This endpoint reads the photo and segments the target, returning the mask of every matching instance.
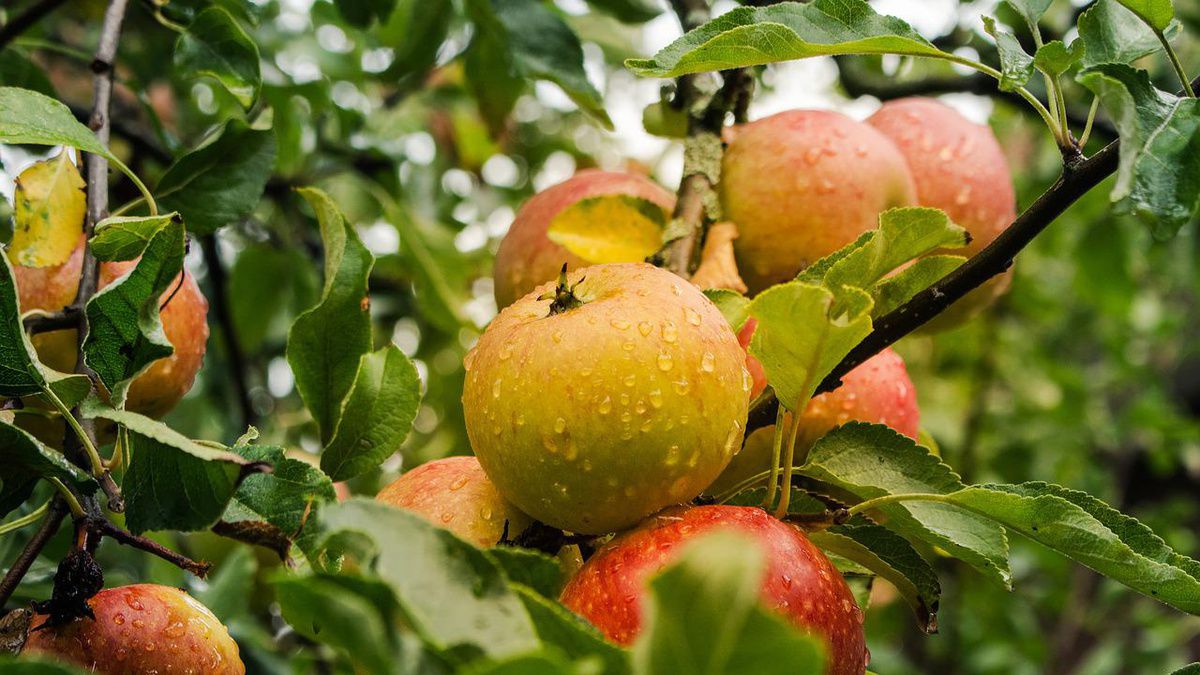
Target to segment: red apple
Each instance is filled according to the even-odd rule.
[[[243,675],[245,671],[236,642],[231,638],[225,626],[203,605],[179,589],[151,584],[138,584],[102,590],[88,602],[96,619],[81,618],[59,627],[38,629],[46,617],[40,615],[35,617],[30,635],[23,649],[23,654],[41,654],[62,660],[101,675],[143,675],[147,673],[180,673],[200,675]]]
[[[952,220],[970,233],[972,240],[968,248],[953,252],[973,255],[990,243],[1016,219],[1016,201],[1010,168],[998,141],[989,127],[973,123],[945,104],[931,98],[906,98],[888,102],[866,121],[895,143],[907,162],[915,183],[918,204],[944,210]],[[971,317],[1005,292],[1011,281],[1011,273],[1006,273],[968,295],[934,320],[938,326],[947,327]]]
[[[648,200],[662,207],[666,216],[674,208],[675,196],[649,179],[637,174],[590,169],[581,171],[566,181],[536,194],[521,207],[500,246],[496,258],[494,272],[497,306],[504,308],[542,284],[556,278],[564,263],[573,270],[591,264],[547,238],[547,231],[554,218],[565,209],[584,199],[610,195],[628,195]]]
[[[480,547],[496,546],[506,531],[512,540],[531,524],[531,519],[502,497],[484,472],[476,458],[468,456],[455,456],[428,462],[406,472],[379,492],[375,500],[410,511]]]
[[[829,559],[798,529],[752,507],[704,506],[666,510],[602,546],[567,584],[561,595],[562,602],[597,627],[605,636],[619,645],[631,645],[641,629],[647,580],[673,561],[688,540],[724,528],[751,536],[762,548],[768,561],[761,592],[762,602],[802,629],[824,640],[827,647],[827,675],[862,675],[869,659],[865,643],[862,613],[846,583]]]
[[[903,156],[889,139],[874,128],[832,111],[796,110],[781,113],[735,128],[723,159],[720,193],[725,216],[737,224],[739,235],[735,245],[740,274],[753,294],[771,285],[791,280],[806,266],[854,241],[859,235],[878,226],[878,215],[889,208],[915,204],[916,191]]]

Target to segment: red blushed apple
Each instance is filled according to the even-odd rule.
[[[202,364],[209,332],[206,320],[208,305],[193,276],[185,271],[181,284],[177,278],[163,295],[162,301],[170,300],[160,312],[164,333],[175,349],[172,355],[154,362],[131,383],[126,404],[128,409],[155,418],[161,417],[171,410],[190,389]],[[43,268],[13,266],[22,313],[37,310],[52,312],[60,311],[75,300],[82,266],[83,240],[64,264]],[[32,340],[41,361],[52,368],[66,372],[74,371],[77,347],[75,330],[63,330],[35,335]],[[134,268],[136,261],[102,263],[98,283],[102,289]]]
[[[876,129],[832,111],[794,110],[778,114],[735,128],[723,159],[720,194],[725,216],[737,224],[739,236],[734,243],[739,270],[751,293],[756,293],[771,285],[791,280],[808,265],[854,241],[859,235],[878,226],[878,214],[890,208],[915,204],[916,191],[903,156],[891,141]]]
[[[584,199],[610,195],[627,195],[648,200],[662,207],[667,216],[676,202],[673,194],[647,178],[636,174],[589,169],[579,172],[566,181],[536,194],[521,207],[499,248],[494,267],[495,293],[498,307],[504,308],[542,284],[556,278],[564,263],[572,270],[592,263],[583,259],[547,238],[547,231],[555,217],[565,209]]]
[[[953,222],[965,228],[972,237],[970,246],[953,252],[972,256],[990,243],[1016,219],[1016,201],[1010,168],[998,141],[989,127],[973,123],[945,104],[931,98],[904,98],[887,103],[866,121],[894,142],[907,162],[915,183],[918,204],[944,210]],[[1007,289],[1011,281],[1011,273],[1006,273],[973,292],[935,319],[935,327],[949,327],[968,318],[987,306]]]
[[[148,673],[178,673],[200,675],[243,675],[245,671],[237,646],[224,625],[203,605],[179,589],[151,584],[138,584],[103,590],[88,601],[96,619],[81,618],[59,627],[37,629],[46,618],[40,615],[34,618],[33,627],[22,653],[42,655],[62,660],[101,675],[144,675]]]
[[[510,539],[514,539],[532,523],[531,519],[502,497],[484,472],[477,459],[470,456],[455,456],[428,462],[409,470],[379,492],[376,500],[414,513],[480,547],[494,546],[501,540],[506,528]]]
[[[762,602],[800,628],[823,640],[827,648],[827,675],[862,675],[869,660],[863,626],[863,615],[851,592],[834,565],[799,529],[771,517],[761,509],[750,507],[704,506],[670,509],[652,517],[601,547],[565,587],[560,598],[564,604],[593,624],[615,644],[630,645],[642,629],[643,607],[648,579],[673,561],[688,541],[709,532],[725,529],[749,535],[764,549],[767,565],[761,592]]]
[[[801,452],[832,429],[853,420],[886,425],[898,432],[916,440],[919,434],[920,416],[915,389],[902,358],[890,347],[873,356],[846,375],[839,389],[813,397],[802,412],[796,449]],[[719,494],[754,476],[770,469],[772,462],[774,426],[757,429],[748,436],[742,448],[722,474],[708,489],[708,493]],[[756,358],[747,354],[747,367],[755,378],[754,387],[759,393],[767,383]],[[752,318],[741,331],[743,344],[747,344],[756,323]]]

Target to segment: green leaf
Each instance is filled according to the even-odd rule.
[[[937,633],[937,614],[941,591],[939,580],[931,565],[904,539],[887,528],[878,525],[853,523],[809,532],[808,537],[822,549],[857,563],[891,583],[915,612],[920,627],[927,633]]]
[[[251,245],[240,251],[229,273],[228,293],[232,318],[237,337],[247,353],[254,353],[269,339],[283,341],[292,318],[313,304],[319,290],[318,271],[314,269],[309,258],[301,251],[294,248],[279,248],[268,245]]]
[[[287,359],[295,375],[296,387],[315,420],[324,444],[332,439],[342,412],[343,403],[354,384],[362,357],[371,348],[371,328],[367,283],[374,259],[325,192],[312,188],[298,190],[317,214],[325,250],[325,275],[324,290],[318,304],[300,315],[293,324],[288,336]]]
[[[511,582],[527,587],[547,598],[557,598],[564,584],[563,571],[557,559],[535,550],[509,546],[496,546],[487,551],[504,571]]]
[[[357,592],[356,585],[350,583],[347,577],[321,574],[302,576],[279,574],[273,578],[272,583],[283,618],[298,632],[310,639],[339,649],[365,672],[380,673],[396,672],[393,663],[395,652],[394,638],[396,632],[387,619],[389,602],[380,599],[374,594]]]
[[[393,60],[387,71],[387,77],[402,81],[409,87],[417,86],[436,63],[438,50],[445,41],[455,12],[451,0],[391,0],[396,2],[396,7],[377,30],[381,43],[395,50]],[[352,0],[342,5],[354,4]]]
[[[1037,25],[1040,19],[1046,12],[1054,0],[1003,0],[1026,21],[1026,22],[1031,31],[1037,30]]]
[[[807,402],[820,382],[856,344],[871,332],[870,297],[860,289],[847,289],[846,297],[850,299],[844,313],[831,317],[835,296],[829,289],[801,282],[792,282],[771,287],[752,300],[748,308],[749,315],[759,320],[748,351],[761,362],[769,382],[776,392],[781,403],[790,410]]]
[[[33,62],[19,49],[10,47],[0,51],[0,86],[17,87],[32,90],[52,98],[57,96],[54,86],[39,66]]]
[[[900,307],[918,293],[944,278],[966,261],[966,257],[953,255],[932,255],[918,259],[902,270],[878,282],[871,288],[870,293],[875,299],[875,304],[872,310],[872,317],[882,316]]]
[[[388,457],[397,452],[410,430],[420,403],[420,380],[414,365],[396,345],[389,345],[379,350],[363,356],[353,386],[344,404],[334,435],[321,454],[321,467],[334,481],[347,480],[373,469]]]
[[[500,42],[510,53],[515,72],[529,78],[548,81],[560,87],[581,109],[610,130],[614,127],[603,107],[603,100],[588,79],[583,66],[583,52],[579,39],[567,24],[547,5],[539,0],[484,0],[471,3],[478,25],[480,13],[491,12],[496,20],[485,20],[484,28],[491,38]]]
[[[392,589],[409,624],[429,645],[443,652],[468,644],[489,657],[502,657],[533,651],[540,644],[531,621],[521,601],[509,587],[503,572],[489,555],[413,514],[365,499],[357,498],[324,508],[320,517],[328,533],[350,532],[367,537],[374,542],[375,557],[372,568]]]
[[[1200,662],[1196,662],[1188,665],[1171,673],[1171,675],[1200,675]]]
[[[135,534],[149,530],[197,531],[209,528],[218,520],[236,491],[239,481],[247,474],[264,468],[233,453],[191,440],[162,423],[136,413],[114,409],[90,399],[81,409],[85,417],[106,419],[122,426],[127,432],[131,459],[121,485],[126,504],[126,524]]]
[[[880,214],[878,228],[862,236],[853,244],[818,262],[816,269],[827,268],[821,279],[826,287],[835,291],[842,285],[866,289],[871,287],[887,275],[912,259],[941,248],[961,248],[969,243],[969,236],[965,230],[952,222],[944,212],[938,209],[923,207],[892,208]],[[822,263],[836,256],[827,266]]]
[[[26,501],[30,496],[38,479],[57,478],[65,483],[75,485],[85,492],[91,492],[95,487],[93,479],[71,463],[60,453],[47,447],[28,433],[0,420],[0,464],[4,469],[0,476],[0,517],[5,516]]]
[[[864,0],[818,0],[805,4],[791,2],[764,7],[739,7],[689,32],[658,52],[652,59],[629,59],[625,66],[640,76],[667,78],[685,74],[730,69],[819,56],[850,54],[896,54],[917,56],[948,57],[905,22],[894,17],[878,15]]]
[[[464,56],[464,69],[467,83],[492,136],[497,137],[503,132],[507,124],[508,117],[524,87],[514,56],[509,52],[507,32],[494,11],[489,0],[466,0],[467,12],[474,24],[475,35]]]
[[[41,656],[24,654],[14,657],[5,654],[0,656],[0,675],[86,675],[86,671],[57,661],[42,660]]]
[[[1037,51],[1034,58],[1034,64],[1037,69],[1054,77],[1060,76],[1068,71],[1084,57],[1084,42],[1077,39],[1068,46],[1060,40],[1055,40],[1044,44]]]
[[[1034,60],[1024,49],[1014,34],[1010,31],[999,29],[994,18],[985,16],[983,20],[986,32],[995,40],[1001,64],[1001,78],[998,87],[1003,91],[1015,91],[1026,84],[1033,74]]]
[[[173,219],[154,235],[134,269],[96,294],[85,307],[90,329],[82,346],[87,363],[111,392],[118,406],[123,404],[129,381],[154,361],[172,354],[174,349],[164,333],[159,311],[161,299],[177,281],[182,269],[185,250],[185,237],[183,224]]]
[[[740,330],[749,317],[749,310],[750,299],[734,291],[726,289],[708,289],[703,291],[706,297],[717,306],[734,331]]]
[[[754,675],[778,673],[783,663],[791,673],[823,673],[823,647],[813,638],[799,633],[778,616],[763,609],[759,603],[760,590],[765,569],[765,554],[743,536],[727,532],[707,535],[687,545],[676,562],[651,580],[649,601],[644,609],[644,630],[633,648],[634,672],[643,675],[666,673],[690,673]]]
[[[663,247],[663,231],[670,214],[659,205],[649,200],[627,195],[607,195],[581,199],[562,210],[551,220],[546,233],[547,238],[590,263],[613,263],[642,261]]]
[[[320,503],[336,501],[337,497],[332,480],[319,469],[303,461],[287,458],[282,448],[269,446],[239,445],[230,450],[248,461],[270,465],[273,470],[269,473],[260,473],[248,476],[243,480],[221,518],[224,523],[252,524],[264,523],[276,529],[284,539],[292,542],[311,531],[310,518]]]
[[[211,77],[234,96],[243,107],[249,109],[257,99],[261,83],[258,49],[254,41],[238,23],[231,14],[221,7],[213,6],[199,13],[176,42],[174,56],[174,67],[182,76],[192,78]]]
[[[959,477],[944,463],[907,437],[897,433],[886,426],[852,422],[833,430],[814,445],[799,473],[855,495],[864,500],[886,495],[918,493],[950,494],[964,488]],[[902,502],[884,505],[878,510],[887,517],[887,527],[910,540],[918,540],[941,548],[1008,587],[1011,583],[1004,530],[990,520],[948,505],[934,502]]]
[[[0,87],[0,143],[8,144],[65,145],[114,160],[113,155],[97,139],[90,129],[76,120],[69,108],[56,100],[34,91],[12,87]]]
[[[207,607],[224,623],[228,623],[251,612],[251,600],[256,588],[258,562],[252,549],[248,547],[237,547],[217,565],[210,576],[206,578],[204,586],[192,591],[197,600]]]
[[[171,222],[182,222],[178,213],[173,212],[154,216],[110,217],[99,222],[95,227],[95,233],[89,242],[92,252],[97,259],[105,262],[133,260],[142,254],[156,234]]]
[[[1084,44],[1084,54],[1081,62],[1083,67],[1087,68],[1106,63],[1130,63],[1162,49],[1162,45],[1155,33],[1116,0],[1100,0],[1082,14],[1078,21],[1079,36]]]
[[[275,163],[276,137],[272,130],[257,130],[236,119],[226,124],[222,131],[207,143],[178,159],[161,178],[154,193],[162,210],[180,212],[190,232],[208,234],[227,224],[247,216],[259,202]]]
[[[1190,614],[1200,614],[1200,562],[1178,554],[1148,528],[1133,518],[1122,514],[1089,494],[1042,482],[1030,482],[1013,485],[984,485],[968,487],[946,496],[948,502],[984,516],[1102,574],[1146,595]]]
[[[1171,0],[1119,0],[1122,5],[1131,11],[1152,28],[1157,31],[1165,31],[1170,25],[1174,17],[1174,8]]]
[[[1161,237],[1170,236],[1190,220],[1200,204],[1200,100],[1175,96],[1156,89],[1151,82],[1148,73],[1122,64],[1105,64],[1090,69],[1079,75],[1079,81],[1098,95],[1102,104],[1117,125],[1121,138],[1119,167],[1111,198],[1123,209],[1156,221],[1155,234]]]
[[[676,138],[681,139],[687,137],[688,118],[684,111],[677,109],[666,100],[660,100],[643,108],[642,123],[647,133],[667,138]]]
[[[338,0],[336,4],[339,11],[349,24],[362,28],[367,28],[374,20],[385,21],[396,7],[396,0]]]
[[[624,23],[635,24],[644,23],[660,15],[663,11],[663,6],[654,0],[588,0],[588,4],[596,9],[613,17]]]
[[[603,664],[602,672],[606,675],[625,675],[631,672],[632,667],[628,651],[618,648],[603,638],[595,628],[555,600],[546,597],[523,584],[513,583],[512,588],[520,598],[533,623],[542,644],[552,646],[576,660],[591,659]]]
[[[18,293],[12,268],[5,251],[0,253],[0,397],[15,398],[41,392],[47,381],[28,336],[24,330],[19,309]]]
[[[552,652],[540,652],[507,658],[499,661],[483,662],[478,662],[459,671],[463,675],[581,675],[591,669],[577,668],[565,660],[562,656]]]
[[[469,299],[465,292],[466,280],[453,273],[446,261],[456,259],[462,255],[454,248],[453,239],[435,225],[421,221],[411,215],[404,206],[394,202],[384,202],[385,216],[395,226],[400,238],[400,254],[392,259],[402,263],[405,276],[412,276],[417,302],[424,317],[445,331],[456,331],[467,323],[461,308]]]

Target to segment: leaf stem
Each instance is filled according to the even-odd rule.
[[[1156,35],[1162,44],[1170,62],[1182,84],[1184,91],[1189,98],[1195,98],[1196,94],[1193,88],[1185,69],[1176,52],[1171,45],[1164,32],[1159,30],[1155,30]]]
[[[874,509],[887,504],[905,501],[920,501],[950,503],[949,498],[945,495],[933,493],[902,493],[887,495],[866,500],[849,508],[846,516],[854,516],[867,510]]]
[[[56,477],[49,477],[49,481],[55,486],[58,492],[68,507],[70,512],[74,518],[85,518],[85,513],[80,503],[74,494],[61,480]]]
[[[40,520],[49,508],[50,502],[48,501],[38,508],[31,512],[23,516],[6,523],[0,524],[0,535],[4,535],[24,527]]]
[[[135,173],[115,156],[110,156],[108,159],[135,184],[147,205],[151,216],[155,216],[159,214],[158,206],[151,192]]]
[[[1100,101],[1098,96],[1094,96],[1090,108],[1085,126],[1078,144],[1082,151],[1090,137],[1096,118]]]
[[[103,461],[90,437],[85,431],[67,406],[53,391],[48,384],[42,387],[43,394],[58,411],[79,440],[87,455],[93,476],[100,478],[106,471]]]
[[[794,470],[795,449],[801,421],[801,414],[807,402],[806,400],[796,406],[788,425],[788,439],[783,461],[783,475],[780,485],[782,491],[778,505],[774,512],[775,518],[781,518],[787,514],[790,505],[791,483]]]
[[[780,468],[781,448],[784,429],[785,410],[783,406],[779,406],[776,412],[776,418],[775,431],[773,435],[772,457],[770,470],[766,474],[769,478],[766,498],[764,502],[764,508],[769,509],[774,505]],[[762,475],[753,477],[754,483],[761,479]]]
[[[1031,106],[1038,113],[1052,133],[1057,143],[1062,146],[1065,141],[1062,131],[1057,120],[1057,114],[1053,114],[1037,97],[1024,87],[1019,87],[1014,91]],[[1002,80],[1002,73],[998,70],[980,62],[958,55],[947,53],[943,58],[948,61],[972,68],[993,78],[998,81]],[[1049,96],[1053,102],[1054,95],[1051,91]]]

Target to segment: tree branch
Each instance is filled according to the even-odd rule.
[[[40,0],[31,6],[0,28],[0,49],[4,48],[17,37],[60,6],[64,4],[67,0]]]
[[[78,309],[73,306],[69,306],[57,312],[41,313],[35,313],[25,317],[22,322],[26,331],[33,334],[76,328],[78,324]]]
[[[204,578],[212,568],[211,562],[197,561],[167,548],[145,537],[133,534],[113,524],[105,518],[91,525],[93,530],[116,541],[121,544],[133,547],[152,554],[174,565],[199,577]]]
[[[58,530],[67,513],[67,509],[60,497],[55,496],[52,500],[47,514],[40,527],[27,543],[21,553],[0,582],[0,608],[4,607],[44,547]]]
[[[245,428],[254,425],[257,417],[250,395],[246,379],[247,373],[246,361],[236,334],[228,302],[228,286],[226,272],[217,247],[217,243],[214,234],[200,236],[200,242],[211,285],[210,301],[217,320],[220,326],[228,364],[228,373],[237,397],[237,401],[241,416],[241,426]]]

